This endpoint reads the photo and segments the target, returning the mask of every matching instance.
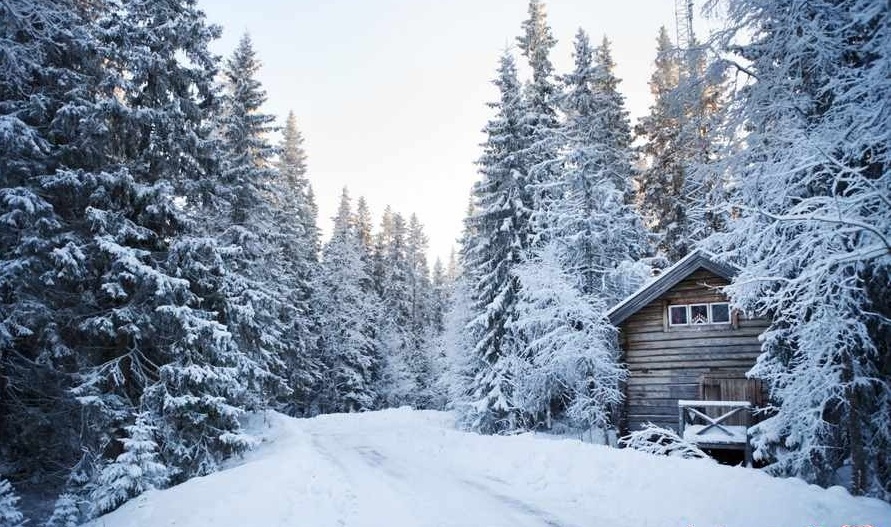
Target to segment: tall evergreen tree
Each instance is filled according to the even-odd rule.
[[[756,455],[769,457],[773,472],[796,475],[821,484],[835,484],[836,472],[847,467],[851,479],[846,484],[852,492],[891,499],[891,324],[891,242],[891,87],[890,8],[887,3],[857,0],[798,3],[736,0],[729,2],[729,28],[720,35],[724,49],[738,51],[746,63],[737,67],[750,77],[741,90],[728,126],[732,131],[745,126],[746,133],[737,135],[724,168],[733,177],[733,204],[737,213],[728,235],[716,238],[715,244],[743,267],[729,290],[737,307],[772,318],[772,325],[763,336],[762,354],[750,374],[768,381],[774,413],[755,428]]]
[[[370,289],[371,280],[365,270],[361,242],[354,223],[351,202],[346,189],[343,190],[331,238],[324,248],[321,269],[317,286],[320,315],[320,352],[326,371],[316,391],[315,408],[321,412],[354,411],[373,409],[377,398],[375,387],[380,367],[380,347],[374,325],[379,318],[373,293]]]
[[[583,294],[595,296],[607,305],[612,305],[641,284],[641,272],[633,272],[634,263],[647,254],[649,249],[647,235],[640,219],[627,201],[631,194],[632,160],[630,128],[623,98],[617,91],[618,81],[613,72],[614,66],[606,38],[596,50],[591,48],[587,35],[579,29],[575,42],[575,70],[564,78],[565,92],[561,106],[567,118],[561,129],[566,145],[561,182],[561,200],[553,204],[549,210],[550,238],[556,246],[557,257]]]
[[[411,272],[407,249],[407,226],[401,214],[394,212],[388,205],[383,215],[375,246],[375,259],[376,279],[382,308],[378,324],[382,349],[383,364],[380,394],[385,400],[385,405],[396,406],[408,404],[414,389],[408,365],[409,358],[414,348],[412,338]]]
[[[4,85],[3,119],[19,130],[4,147],[16,179],[4,180],[3,216],[13,228],[4,241],[4,253],[29,264],[6,267],[17,275],[3,273],[4,325],[3,359],[13,395],[10,415],[18,415],[16,427],[29,435],[49,424],[55,448],[27,457],[17,431],[3,436],[14,458],[26,461],[36,481],[47,477],[40,464],[49,461],[56,476],[42,482],[43,489],[59,485],[57,466],[73,466],[71,473],[62,475],[77,493],[96,478],[104,457],[115,457],[125,427],[134,422],[139,406],[149,406],[160,415],[162,406],[152,406],[148,396],[165,376],[164,369],[180,358],[180,344],[216,349],[221,334],[198,329],[211,315],[201,308],[189,282],[178,276],[186,254],[181,245],[188,223],[174,198],[210,166],[205,111],[214,104],[215,59],[207,50],[207,43],[218,34],[191,2],[109,2],[94,4],[59,2],[20,9],[2,10],[4,30],[13,30],[12,40],[31,52],[14,60],[19,75]],[[53,401],[55,415],[66,416],[40,425],[41,409],[18,403],[28,400]],[[163,457],[186,477],[194,473],[171,457]],[[229,433],[239,428],[234,418],[222,428]],[[39,99],[42,107],[39,113],[31,112]]]
[[[530,0],[528,10],[529,18],[522,23],[523,34],[518,37],[517,41],[522,54],[527,59],[532,72],[532,79],[525,87],[523,100],[525,105],[523,125],[528,136],[528,142],[521,154],[533,193],[533,220],[539,233],[547,231],[547,216],[544,212],[553,202],[560,201],[554,183],[559,179],[560,167],[559,151],[562,143],[558,131],[557,101],[559,97],[559,90],[554,77],[554,69],[549,53],[556,43],[548,24],[544,4],[538,0]]]
[[[0,8],[0,36],[4,51],[0,59],[0,129],[0,199],[0,341],[0,435],[0,454],[10,469],[50,489],[61,484],[68,475],[52,478],[58,467],[74,465],[80,457],[80,447],[72,432],[80,426],[78,404],[68,391],[75,381],[72,375],[78,366],[76,344],[69,335],[79,290],[66,291],[57,262],[69,254],[78,257],[69,261],[74,268],[83,268],[84,255],[77,249],[84,235],[65,228],[66,220],[77,217],[76,205],[69,205],[60,193],[45,187],[43,179],[53,174],[61,162],[63,144],[57,144],[49,134],[57,127],[57,117],[71,102],[91,100],[101,71],[98,38],[87,29],[87,14],[68,3],[47,4],[16,0]],[[32,440],[37,435],[57,448],[42,448]],[[55,418],[61,409],[66,419]]]
[[[640,120],[635,132],[646,141],[641,149],[646,166],[637,176],[637,200],[639,208],[649,227],[662,236],[660,248],[672,261],[678,260],[690,251],[696,242],[721,228],[724,217],[720,210],[724,205],[723,184],[712,167],[721,138],[716,135],[717,125],[723,108],[721,84],[724,78],[715,75],[716,69],[711,67],[704,47],[693,41],[691,49],[677,49],[663,26],[658,37],[656,68],[649,84],[655,100],[649,115]]]
[[[280,288],[284,305],[281,314],[286,344],[283,356],[288,384],[292,392],[286,399],[283,409],[291,414],[302,415],[308,411],[306,404],[321,372],[315,345],[315,336],[318,332],[313,285],[318,273],[319,236],[316,214],[310,200],[311,186],[306,176],[307,168],[302,136],[297,128],[295,115],[290,112],[283,130],[276,175],[267,198],[271,203],[275,228],[275,258],[265,260],[266,269],[275,279],[274,287]]]
[[[474,317],[466,329],[466,339],[472,343],[471,370],[461,377],[469,381],[460,400],[456,401],[468,425],[480,431],[489,432],[517,428],[518,409],[512,400],[512,378],[517,362],[516,351],[505,345],[506,326],[513,316],[518,285],[512,269],[522,261],[533,240],[531,217],[534,204],[523,154],[531,142],[525,123],[526,113],[514,60],[510,54],[505,53],[501,58],[495,85],[500,89],[500,100],[489,105],[497,112],[484,129],[487,136],[478,165],[482,178],[473,188],[473,210],[465,225],[464,269],[472,290]]]
[[[217,240],[225,250],[223,260],[227,271],[223,277],[221,303],[216,307],[244,361],[243,380],[249,388],[245,402],[249,407],[262,408],[273,395],[287,391],[283,379],[285,354],[306,354],[299,316],[289,298],[302,293],[288,286],[300,287],[282,275],[293,271],[275,266],[282,261],[283,242],[292,234],[287,230],[297,228],[292,222],[275,223],[269,191],[277,174],[271,162],[276,150],[269,142],[268,133],[272,131],[273,116],[261,112],[267,95],[256,77],[260,65],[249,36],[245,33],[224,67],[225,89],[219,126],[222,152],[217,193],[222,203],[220,217],[205,226],[209,234],[218,231]],[[213,221],[212,211],[207,217]]]

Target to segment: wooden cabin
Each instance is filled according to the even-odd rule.
[[[696,401],[722,401],[730,403],[726,409],[715,403],[702,404],[698,413],[714,417],[738,407],[763,406],[765,395],[760,381],[745,378],[745,374],[754,364],[760,352],[759,336],[768,326],[768,320],[747,318],[729,308],[728,299],[721,291],[738,271],[735,267],[718,261],[708,251],[696,250],[663,272],[658,277],[609,311],[608,318],[619,330],[620,345],[629,374],[625,388],[625,403],[619,417],[619,429],[623,434],[639,429],[648,422],[677,431],[684,436],[684,406],[695,406]],[[743,438],[747,422],[738,410],[736,415],[723,421],[723,425],[743,425]],[[721,432],[718,427],[706,425],[710,432]]]

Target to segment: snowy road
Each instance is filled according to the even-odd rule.
[[[510,494],[510,487],[496,478],[473,478],[450,469],[454,465],[443,463],[446,452],[430,452],[411,445],[410,437],[399,437],[399,431],[378,430],[370,434],[357,434],[343,430],[336,421],[317,421],[306,429],[311,434],[313,447],[336,467],[349,482],[352,489],[343,510],[350,512],[343,524],[354,526],[379,526],[383,517],[394,525],[426,527],[460,527],[472,525],[484,525],[494,527],[570,527],[577,525],[560,518],[559,511],[544,510]]]
[[[851,525],[891,526],[891,506],[877,500],[850,497],[842,488],[821,489],[798,480],[781,480],[753,470],[720,466],[704,460],[688,461],[535,436],[489,437],[455,431],[446,413],[396,410],[355,415],[334,415],[299,421],[273,413],[251,424],[265,443],[226,470],[166,490],[149,492],[93,523],[98,527],[242,527],[246,526],[335,527],[592,527],[622,525],[697,527]]]

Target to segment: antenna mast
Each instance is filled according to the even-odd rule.
[[[675,0],[676,34],[676,44],[678,48],[685,51],[690,49],[693,45],[694,40],[693,25],[693,0]]]

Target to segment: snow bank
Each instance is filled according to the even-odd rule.
[[[361,414],[324,416],[301,421],[271,413],[255,420],[253,433],[263,438],[263,445],[223,472],[192,480],[169,490],[149,492],[94,522],[93,526],[213,526],[218,527],[290,525],[359,527],[364,526],[579,526],[634,525],[705,527],[891,525],[891,506],[878,500],[852,497],[842,488],[822,489],[794,479],[777,479],[751,469],[723,466],[707,461],[666,458],[569,440],[551,441],[530,434],[508,437],[480,436],[453,430],[451,414],[402,409]]]

